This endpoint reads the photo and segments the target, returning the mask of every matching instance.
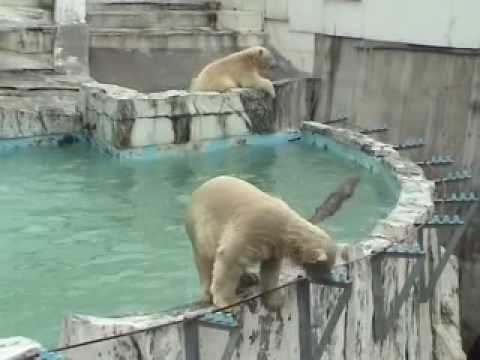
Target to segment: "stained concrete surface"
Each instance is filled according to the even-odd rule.
[[[363,128],[388,126],[389,130],[383,140],[397,145],[409,137],[423,137],[427,145],[418,150],[410,151],[408,155],[416,160],[424,160],[435,154],[451,154],[457,161],[455,167],[473,170],[473,180],[456,186],[458,191],[480,190],[480,56],[474,52],[461,54],[449,53],[449,49],[422,48],[418,49],[400,48],[365,48],[362,40],[326,36],[317,34],[314,73],[323,79],[315,116],[315,120],[324,121],[347,116],[350,124]],[[480,275],[479,211],[468,232],[458,247],[460,276],[460,295],[464,346],[467,353],[480,333],[480,319],[477,307],[480,291],[478,279]],[[448,241],[448,235],[442,241]]]

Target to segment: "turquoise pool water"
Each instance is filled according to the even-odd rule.
[[[34,338],[48,346],[56,344],[61,321],[67,313],[81,313],[108,316],[129,313],[156,312],[194,300],[198,295],[198,282],[192,258],[190,243],[184,233],[182,219],[191,191],[210,177],[221,174],[235,175],[253,183],[265,191],[279,195],[303,215],[310,216],[315,208],[345,177],[358,174],[361,180],[354,197],[347,202],[334,218],[325,222],[324,226],[338,241],[351,242],[359,240],[370,232],[376,221],[387,214],[394,204],[395,196],[383,179],[357,166],[314,148],[302,141],[276,146],[239,146],[207,154],[189,153],[146,161],[120,161],[100,154],[86,145],[79,144],[64,148],[44,147],[0,154],[2,173],[0,183],[0,290],[0,337],[18,335]]]

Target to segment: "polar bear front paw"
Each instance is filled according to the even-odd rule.
[[[265,89],[266,92],[273,98],[277,97],[276,96],[276,94],[275,89],[273,85],[269,80]]]
[[[239,300],[240,299],[235,296],[222,296],[217,294],[213,294],[213,303],[216,307],[221,308],[223,308],[229,306],[238,302]]]

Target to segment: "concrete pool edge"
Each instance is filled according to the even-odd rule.
[[[303,130],[315,134],[370,157],[381,166],[391,171],[395,175],[401,190],[395,208],[390,213],[374,230],[371,237],[357,244],[345,247],[342,252],[342,257],[345,263],[363,258],[369,255],[374,251],[383,249],[393,242],[403,239],[413,239],[415,224],[425,221],[428,217],[433,207],[432,190],[433,186],[431,182],[425,179],[420,168],[408,160],[401,157],[391,146],[378,142],[367,136],[348,130],[340,129],[318,123],[304,122]],[[193,306],[187,304],[164,314],[135,316],[128,316],[116,318],[106,318],[90,316],[74,315],[64,320],[61,344],[71,344],[70,335],[83,336],[74,329],[79,327],[85,330],[80,332],[85,336],[86,325],[91,331],[83,340],[97,336],[105,336],[161,324],[171,321],[178,321],[182,319],[184,310],[193,311],[202,313],[209,312],[209,308],[198,309],[197,306]],[[274,143],[287,142],[290,137],[295,138],[300,133],[293,131],[262,136],[257,135],[262,143],[267,138],[272,138]],[[205,141],[208,147],[211,143],[215,149],[219,143],[220,149],[231,146],[238,139],[234,138],[210,141]],[[303,272],[293,268],[283,274],[282,281],[289,281]],[[423,197],[423,201],[416,201]],[[411,203],[413,197],[415,202]]]
[[[320,79],[305,77],[288,79],[274,82],[277,94],[274,100],[262,92],[250,89],[234,89],[225,93],[211,92],[193,92],[185,90],[171,90],[154,93],[145,93],[115,85],[99,83],[93,80],[82,84],[80,91],[81,106],[84,117],[84,124],[97,144],[108,153],[121,157],[142,157],[142,150],[148,148],[148,156],[155,155],[151,150],[158,146],[159,153],[164,146],[199,142],[214,139],[291,130],[300,128],[303,122],[310,119],[313,109],[309,101],[320,88]]]
[[[434,209],[434,202],[433,195],[435,187],[434,182],[426,179],[421,168],[410,160],[402,156],[390,145],[377,141],[370,137],[351,130],[338,128],[315,122],[304,122],[303,129],[329,137],[341,144],[356,148],[359,152],[367,155],[375,159],[393,175],[399,186],[399,192],[396,204],[385,219],[380,219],[371,234],[370,238],[348,246],[343,249],[342,257],[346,263],[382,250],[389,246],[394,242],[402,242],[415,236],[418,224],[423,224],[432,216]]]
[[[373,281],[374,275],[370,274],[371,269],[365,263],[368,255],[377,250],[382,250],[394,241],[404,240],[409,243],[415,242],[416,238],[415,224],[422,223],[427,220],[433,209],[433,201],[432,196],[433,184],[425,179],[420,168],[408,160],[401,157],[391,146],[375,141],[369,137],[350,130],[339,129],[318,123],[304,122],[303,130],[319,134],[324,138],[353,149],[360,154],[370,157],[381,166],[392,172],[401,190],[395,207],[384,220],[380,220],[369,238],[359,243],[344,248],[342,252],[343,264],[366,259],[359,265],[350,265],[350,275],[358,280],[364,277]],[[187,304],[164,314],[158,314],[118,317],[101,317],[74,315],[64,319],[61,344],[72,344],[89,339],[100,338],[137,329],[142,329],[172,321],[182,321],[184,311],[208,312],[209,308],[199,308],[198,304]],[[134,342],[140,341],[140,353],[147,343],[157,344],[159,349],[179,354],[184,352],[184,338],[182,326],[172,324],[171,328],[142,335],[139,341],[136,336],[126,337],[132,344],[121,346],[117,346],[126,340],[111,340],[88,349],[78,348],[67,353],[72,359],[81,358],[97,358],[97,353],[113,352],[118,350],[118,354],[130,354],[134,359],[136,352]],[[263,136],[246,134],[242,136],[200,141],[196,144],[168,144],[164,146],[179,149],[184,146],[186,151],[193,149],[197,146],[207,148],[211,145],[217,150],[233,145],[230,143],[252,136]],[[259,325],[262,329],[260,322],[272,316],[257,301],[254,305],[242,309],[249,331],[254,331]],[[295,309],[297,305],[296,288],[287,290],[289,301],[282,313],[283,318],[291,317],[296,322]],[[152,144],[141,149],[142,154],[139,158],[149,158],[148,154],[153,148],[155,157],[167,148]],[[282,275],[282,281],[289,281],[304,272],[291,268]],[[283,134],[278,132],[266,136],[288,141],[288,134],[294,137],[298,132],[292,131]],[[299,340],[296,329],[289,328],[287,338],[292,338],[290,346]],[[314,304],[326,300],[325,294],[317,293],[311,298]],[[357,315],[361,306],[352,301],[349,312]],[[295,358],[296,353],[287,351],[284,347],[283,352]],[[280,328],[278,321],[273,319],[273,326]],[[55,144],[59,137],[54,135],[51,143]],[[362,284],[372,288],[368,281],[363,281]],[[168,350],[173,343],[177,344],[174,350]],[[25,139],[18,139],[20,144]]]
[[[400,192],[396,206],[384,220],[375,227],[371,237],[357,244],[344,248],[342,256],[345,262],[350,264],[351,277],[366,277],[372,279],[379,274],[372,275],[365,266],[369,262],[368,257],[375,251],[384,249],[394,242],[402,240],[408,243],[416,242],[416,224],[426,222],[433,210],[433,183],[425,179],[422,170],[408,159],[404,159],[390,146],[376,141],[367,136],[348,130],[334,128],[322,124],[306,122],[303,129],[326,136],[341,144],[354,148],[369,156],[373,157],[383,166],[392,171],[400,187]],[[182,321],[185,309],[191,317],[191,310],[197,314],[208,312],[211,308],[199,308],[198,305],[186,305],[164,315],[128,316],[117,318],[111,318],[74,315],[65,319],[63,326],[61,345],[68,345],[78,342],[158,325],[170,321]],[[148,336],[148,342],[156,342],[159,347],[165,350],[172,345],[171,340],[180,346],[172,353],[173,359],[177,355],[184,359],[184,338],[182,327],[177,324],[160,330],[163,340],[159,339],[159,334]],[[67,352],[72,359],[88,355],[95,359],[99,348],[101,353],[109,352],[113,353],[115,340],[105,342],[105,348],[99,345],[90,350],[71,350]],[[255,317],[269,316],[267,311],[258,302],[252,310],[243,308],[242,314],[251,321],[249,328],[256,323]],[[291,301],[286,307],[291,317],[298,300],[294,300],[295,289],[289,289],[287,293]],[[303,272],[293,268],[282,274],[282,281],[289,281]],[[136,351],[131,344],[124,349],[124,354]],[[318,292],[314,298],[314,303],[325,296]],[[293,342],[301,340],[295,336]],[[397,272],[394,276],[403,276]]]

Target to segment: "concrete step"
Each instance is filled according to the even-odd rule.
[[[81,115],[78,109],[79,95],[78,91],[64,90],[38,90],[23,92],[15,92],[3,93],[0,88],[0,140],[57,134],[63,134],[81,131]]]
[[[115,0],[87,0],[87,13],[98,11],[124,11],[141,12],[145,11],[168,10],[215,10],[219,8],[221,4],[217,1],[196,0]]]
[[[40,71],[22,71],[0,72],[0,140],[18,138],[70,133],[79,131],[81,127],[81,115],[78,105],[80,101],[79,86],[79,79],[49,71]]]
[[[30,7],[4,6],[3,7],[3,3],[0,3],[0,24],[5,25],[12,25],[16,24],[24,26],[45,25],[52,24],[52,18],[53,12],[48,9],[43,9]]]
[[[1,0],[1,5],[3,6],[20,7],[26,7],[44,9],[53,9],[54,7],[54,1],[56,0]]]
[[[37,54],[41,53],[46,54],[48,53],[53,54],[54,43],[56,31],[56,27],[52,25],[46,25],[26,27],[18,27],[17,25],[1,24],[0,27],[0,49],[13,51],[26,54]]]
[[[263,13],[260,11],[247,11],[225,10],[216,11],[212,10],[172,10],[166,9],[146,11],[140,11],[128,9],[122,10],[101,10],[88,12],[87,21],[91,27],[99,29],[104,28],[147,28],[151,27],[160,28],[188,28],[209,27],[213,29],[217,29],[243,31],[262,31],[263,27]]]
[[[77,76],[66,74],[51,70],[39,71],[16,71],[0,72],[0,93],[4,93],[6,91],[34,91],[47,90],[51,91],[58,90],[63,90],[78,91],[82,82],[92,80],[85,76]]]
[[[179,10],[159,9],[148,11],[143,11],[127,9],[123,10],[104,10],[90,11],[87,15],[87,21],[90,26],[97,29],[104,28],[148,28],[152,27],[163,28],[181,28],[214,27],[216,23],[216,12],[207,10]]]
[[[232,30],[246,32],[250,31],[257,32],[263,31],[263,12],[256,10],[221,10],[217,12],[217,29]]]
[[[221,3],[221,9],[232,10],[247,10],[264,11],[264,5],[265,7],[264,1],[256,0],[222,0]]]
[[[53,68],[53,54],[24,54],[7,50],[0,50],[0,71],[17,70],[45,70]]]
[[[217,31],[210,28],[196,28],[174,29],[166,30],[162,28],[130,29],[105,29],[91,29],[90,34],[91,37],[90,42],[91,47],[96,48],[137,49],[202,49],[208,51],[230,48],[235,48],[262,45],[264,42],[264,34],[260,32],[247,32],[243,33],[229,30]]]

